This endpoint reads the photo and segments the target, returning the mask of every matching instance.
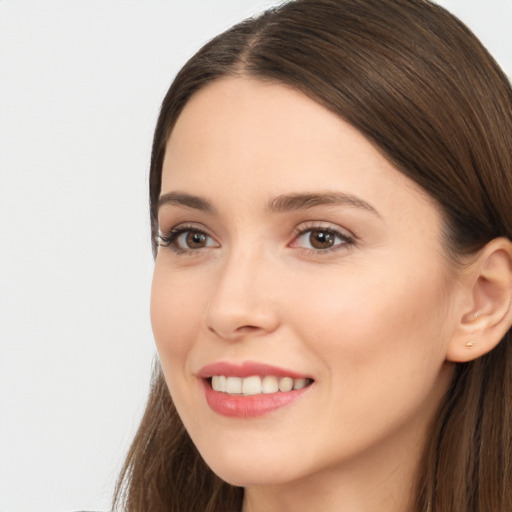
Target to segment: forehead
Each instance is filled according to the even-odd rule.
[[[244,78],[224,78],[211,83],[202,89],[191,98],[180,115],[167,143],[163,166],[162,193],[176,190],[193,189],[201,196],[220,192],[216,184],[223,183],[226,202],[232,200],[234,190],[249,192],[263,191],[267,202],[271,196],[307,190],[335,190],[365,196],[364,200],[380,202],[387,196],[398,200],[397,193],[415,196],[413,202],[420,197],[433,208],[433,202],[421,188],[400,172],[358,131],[338,116],[299,91],[285,85]],[[400,207],[408,208],[406,202]]]

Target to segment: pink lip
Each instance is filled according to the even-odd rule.
[[[307,376],[299,374],[293,371],[266,364],[250,361],[246,361],[241,364],[236,364],[220,361],[206,366],[200,369],[197,375],[201,378],[206,379],[215,375],[232,376],[242,378],[253,376],[263,376],[270,375],[278,377],[290,377],[295,379],[302,378],[307,378]]]
[[[269,375],[278,377],[307,378],[306,376],[289,370],[261,363],[247,361],[239,365],[226,362],[219,362],[208,365],[202,368],[197,375],[201,380],[208,405],[213,411],[223,416],[242,418],[249,418],[261,416],[286,406],[297,400],[310,389],[311,385],[301,389],[287,392],[280,392],[248,396],[231,395],[213,390],[209,380],[214,375],[230,376],[242,378],[252,376],[262,376]]]
[[[229,417],[248,418],[261,416],[281,408],[290,404],[300,398],[303,394],[309,390],[311,385],[301,389],[287,392],[280,392],[250,396],[230,395],[226,393],[214,391],[207,380],[202,381],[208,406],[215,412],[221,415]]]

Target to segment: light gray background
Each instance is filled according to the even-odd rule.
[[[46,1],[0,0],[0,512],[63,512],[73,510],[108,510],[114,481],[144,405],[154,350],[148,311],[152,263],[147,215],[147,177],[152,131],[162,97],[180,66],[202,43],[240,19],[275,4],[276,0],[176,0],[160,1],[102,0]],[[446,0],[439,2],[458,15],[477,33],[511,77],[512,73],[512,0]]]

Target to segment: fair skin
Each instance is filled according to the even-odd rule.
[[[182,421],[206,463],[224,480],[245,488],[244,512],[278,511],[411,512],[411,497],[427,429],[452,376],[453,364],[447,361],[460,334],[460,317],[468,318],[475,305],[468,285],[443,251],[440,210],[420,188],[393,167],[358,131],[312,100],[289,87],[243,78],[226,78],[206,86],[189,100],[168,141],[162,175],[162,202],[158,218],[164,241],[158,251],[153,282],[151,310],[153,329],[166,381]],[[205,386],[211,386],[200,370],[218,361],[240,365],[248,360],[283,368],[310,379],[298,398],[281,408],[252,417],[229,416],[212,409],[205,397]],[[458,349],[463,358],[468,350]]]

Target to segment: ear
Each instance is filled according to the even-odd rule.
[[[506,238],[497,238],[488,243],[478,254],[477,258],[464,270],[462,278],[467,285],[464,293],[469,294],[464,302],[466,306],[463,311],[456,327],[456,332],[450,341],[447,352],[447,360],[454,362],[466,362],[476,359],[492,350],[501,340],[509,329],[512,323],[512,243]]]

